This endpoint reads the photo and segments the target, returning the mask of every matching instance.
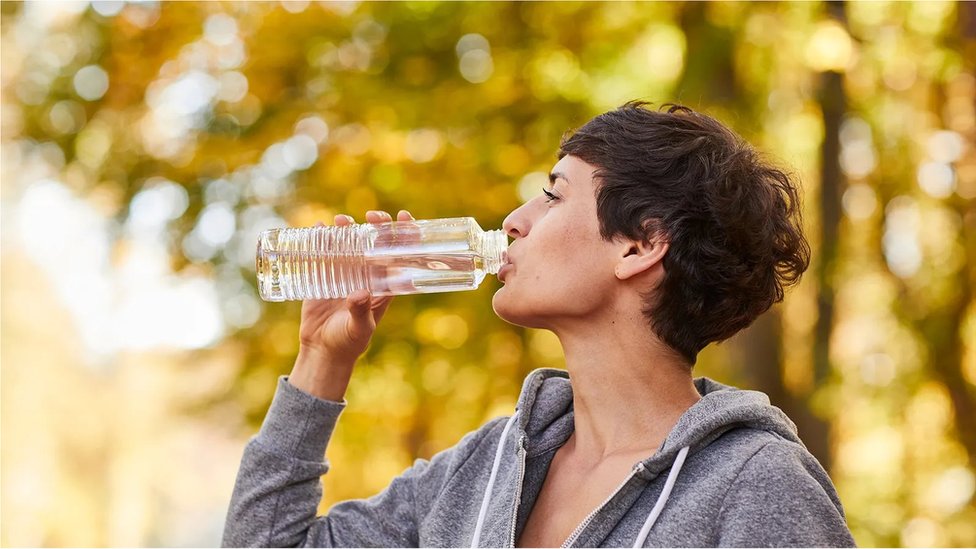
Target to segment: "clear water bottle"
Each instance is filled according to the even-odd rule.
[[[484,231],[472,217],[429,220],[397,221],[374,224],[273,229],[265,231],[258,238],[256,263],[259,291],[263,300],[275,302],[294,300],[340,298],[362,288],[377,296],[443,292],[476,289],[488,273],[496,275],[503,263],[503,254],[509,243],[503,230]]]

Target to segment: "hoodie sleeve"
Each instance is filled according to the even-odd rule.
[[[813,456],[799,445],[783,442],[771,442],[764,446],[746,462],[727,493],[719,517],[719,545],[725,547],[854,547],[855,543],[848,528],[839,499],[828,476]]]
[[[436,455],[431,461],[420,460],[398,477],[381,493],[367,500],[352,500],[337,504],[324,516],[315,516],[323,494],[321,478],[329,469],[324,453],[338,418],[346,404],[322,400],[299,390],[282,377],[268,413],[258,434],[249,441],[245,449],[227,516],[222,543],[226,547],[310,547],[419,546],[418,526],[432,504],[432,499],[498,422],[494,421],[467,436],[457,445]]]

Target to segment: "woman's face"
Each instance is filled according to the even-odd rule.
[[[593,313],[606,306],[615,282],[614,269],[620,245],[605,241],[600,235],[596,209],[594,174],[595,167],[573,156],[565,156],[554,166],[550,175],[551,182],[540,195],[513,211],[504,221],[503,227],[514,240],[508,251],[508,262],[497,275],[504,285],[493,297],[493,309],[502,319],[515,324],[536,328],[558,328],[560,321],[593,317]]]

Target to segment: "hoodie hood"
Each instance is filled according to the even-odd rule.
[[[643,468],[639,475],[652,478],[669,468],[682,448],[689,447],[688,454],[693,455],[730,430],[747,427],[772,433],[788,441],[802,445],[793,422],[778,408],[771,405],[767,396],[761,392],[737,389],[703,377],[695,379],[694,384],[702,398],[683,414],[657,451],[642,462]],[[531,373],[525,380],[517,406],[519,413],[518,424],[526,439],[526,451],[530,456],[562,445],[573,432],[573,392],[567,371],[554,369],[540,369]]]

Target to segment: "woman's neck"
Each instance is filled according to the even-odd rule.
[[[659,447],[682,414],[700,399],[693,382],[689,365],[653,336],[642,319],[636,319],[633,326],[624,327],[622,319],[618,317],[601,331],[591,323],[585,333],[575,334],[558,333],[565,353],[566,365],[573,385],[575,430],[571,446],[581,459],[596,461],[617,454],[644,453],[649,456]]]

